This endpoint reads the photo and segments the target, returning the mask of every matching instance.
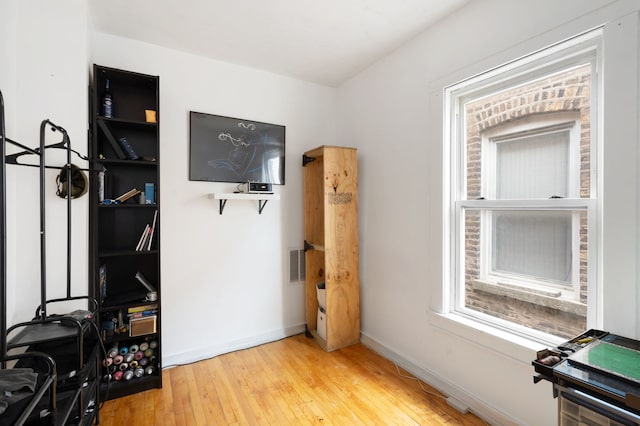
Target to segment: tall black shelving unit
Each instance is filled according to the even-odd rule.
[[[91,91],[90,134],[89,154],[93,171],[90,188],[90,294],[98,300],[98,324],[108,353],[103,370],[102,396],[111,399],[162,386],[161,365],[161,299],[160,254],[159,77],[94,65]],[[108,80],[113,104],[112,115],[105,114],[102,106]],[[150,195],[141,200],[139,194],[123,202],[113,201],[133,188]],[[146,226],[152,227],[151,242],[147,241],[142,249],[137,249]],[[140,273],[152,287],[154,294],[135,277]],[[122,142],[123,137],[133,150],[133,154]],[[149,194],[149,184],[154,187]]]

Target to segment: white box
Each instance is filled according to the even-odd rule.
[[[325,282],[323,281],[316,284],[317,294],[317,298],[319,307],[326,312],[326,291]]]
[[[326,336],[327,318],[326,313],[324,313],[319,307],[317,317],[317,332],[320,337],[324,340],[326,341]]]

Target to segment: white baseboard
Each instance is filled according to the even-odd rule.
[[[163,352],[162,363],[163,368],[169,368],[202,360],[212,358],[219,355],[253,347],[272,342],[301,333],[305,332],[305,324],[299,324],[284,328],[269,331],[262,334],[251,336],[214,345],[195,348],[190,348],[186,351],[167,354]]]
[[[363,333],[361,335],[361,343],[367,347],[383,356],[425,383],[447,396],[451,401],[450,405],[463,412],[465,408],[491,425],[517,425],[518,423],[494,407],[491,406],[477,397],[468,393],[463,389],[431,371],[425,369],[401,355],[382,343]]]

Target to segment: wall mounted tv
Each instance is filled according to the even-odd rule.
[[[193,181],[234,182],[232,183],[257,182],[284,185],[285,181],[285,126],[190,111],[190,152],[189,179]]]

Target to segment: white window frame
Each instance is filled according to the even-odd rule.
[[[449,194],[447,198],[451,204],[444,206],[448,215],[449,234],[445,239],[445,246],[449,251],[445,257],[448,270],[444,290],[445,312],[456,315],[465,320],[488,326],[509,334],[543,342],[557,341],[557,337],[466,308],[464,301],[464,273],[465,269],[464,248],[464,209],[515,210],[544,210],[586,212],[589,225],[588,236],[589,245],[588,256],[588,293],[587,324],[595,324],[598,311],[595,307],[602,303],[597,297],[598,279],[597,267],[601,255],[597,241],[600,205],[600,200],[596,197],[597,179],[596,166],[598,162],[597,153],[599,146],[597,109],[601,106],[599,98],[591,105],[591,161],[590,198],[572,198],[537,200],[466,200],[465,158],[466,146],[463,121],[465,116],[460,107],[468,100],[482,97],[477,88],[491,86],[491,91],[496,92],[501,88],[512,87],[519,82],[524,83],[534,80],[534,74],[543,75],[568,68],[572,63],[580,65],[585,56],[591,56],[593,65],[591,92],[598,95],[601,75],[602,37],[602,27],[562,42],[453,85],[444,88],[445,145],[449,147]]]
[[[496,200],[497,177],[495,172],[497,168],[497,145],[527,134],[535,135],[569,130],[568,177],[566,198],[579,200],[580,194],[580,117],[575,112],[560,112],[547,115],[528,117],[513,124],[500,126],[482,134],[482,174],[481,179],[482,197],[486,200]],[[557,294],[560,298],[570,300],[579,300],[580,292],[580,214],[576,212],[572,213],[571,249],[572,253],[570,288],[565,284],[547,280],[530,278],[522,275],[496,271],[492,267],[492,211],[486,210],[481,213],[481,230],[480,279],[493,284],[502,283],[548,294]],[[585,202],[583,209],[589,209]],[[549,198],[559,194],[549,194]]]

